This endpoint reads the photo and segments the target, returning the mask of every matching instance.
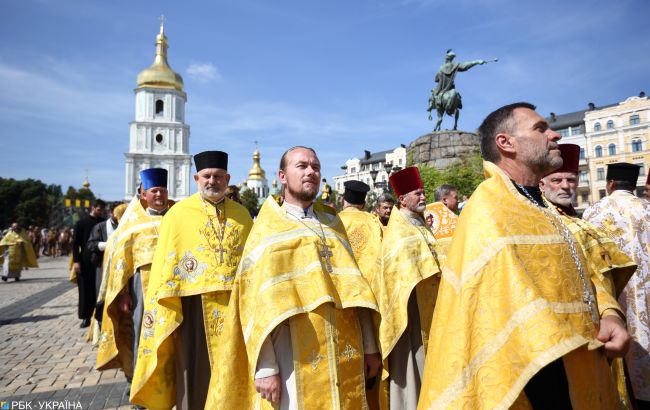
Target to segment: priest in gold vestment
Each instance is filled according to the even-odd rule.
[[[210,377],[210,367],[221,346],[221,335],[232,284],[244,244],[252,225],[252,220],[247,210],[239,204],[224,197],[231,176],[227,172],[228,155],[220,151],[207,151],[193,156],[197,172],[194,177],[199,189],[197,193],[175,205],[165,216],[159,230],[159,236],[148,281],[137,360],[131,390],[131,402],[152,409],[201,409],[205,407]]]
[[[606,357],[622,357],[628,348],[629,340],[619,305],[610,293],[593,291],[604,287],[599,276],[590,274],[584,254],[557,212],[546,206],[538,186],[539,179],[563,165],[557,144],[561,136],[552,130],[531,104],[517,103],[502,107],[489,115],[479,128],[486,180],[479,185],[461,214],[446,260],[432,323],[419,409],[494,408],[531,408],[616,409],[619,397]]]
[[[595,288],[596,292],[606,292],[618,298],[627,283],[638,267],[631,258],[627,256],[605,232],[590,223],[579,218],[577,213],[573,206],[577,193],[580,156],[580,147],[575,144],[559,144],[563,163],[562,167],[541,179],[540,186],[545,199],[555,208],[585,254],[590,274],[600,276],[600,281],[594,282],[602,285]],[[615,358],[610,364],[616,380],[621,408],[632,408],[628,388],[628,381],[625,375],[623,358]]]
[[[393,210],[383,236],[380,268],[370,284],[380,307],[381,322],[379,328],[379,341],[385,368],[382,377],[382,406],[387,395],[390,409],[415,409],[418,401],[431,320],[435,304],[443,256],[433,234],[425,223],[423,214],[426,206],[426,198],[418,167],[408,167],[390,176],[389,181],[398,198],[401,207]]]
[[[585,219],[607,232],[620,248],[636,262],[638,268],[625,288],[619,300],[627,316],[628,324],[633,340],[630,350],[625,359],[634,393],[639,408],[650,408],[650,203],[643,199],[636,197],[633,192],[637,184],[639,169],[637,164],[616,163],[608,165],[606,180],[608,196],[593,205],[584,212]]]
[[[38,267],[37,259],[30,240],[25,235],[21,234],[21,229],[19,224],[14,222],[5,236],[0,241],[0,264],[2,264],[2,280],[6,282],[10,278],[14,278],[16,282],[19,280],[22,269],[27,267]]]
[[[143,298],[146,293],[149,274],[158,237],[158,231],[163,215],[168,211],[167,170],[159,168],[151,168],[140,171],[142,194],[141,199],[133,198],[127,214],[112,241],[107,258],[108,266],[106,293],[103,304],[105,313],[102,317],[102,326],[100,332],[96,368],[102,370],[121,368],[130,382],[135,365],[137,348],[142,323],[143,307]]]
[[[342,223],[332,209],[314,200],[319,189],[320,163],[312,148],[293,147],[282,156],[278,175],[284,189],[284,200],[281,206],[271,197],[265,201],[248,238],[233,290],[229,311],[224,320],[224,346],[213,367],[209,401],[205,408],[242,409],[268,408],[293,409],[366,409],[365,380],[376,375],[381,364],[372,329],[370,310],[378,310],[370,287],[357,266]]]

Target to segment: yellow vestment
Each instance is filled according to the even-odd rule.
[[[601,279],[593,282],[597,293],[602,295],[597,299],[604,301],[603,292],[608,293],[616,298],[620,295],[637,268],[637,266],[631,258],[626,255],[606,233],[589,222],[566,215],[562,215],[563,220],[581,247],[586,257],[588,265],[592,275]],[[623,358],[616,358],[610,361],[611,367],[617,386],[621,408],[631,409],[632,407],[627,386]],[[606,306],[604,304],[599,307],[602,312],[607,308],[617,311],[616,313],[609,311],[603,314],[615,314],[625,320],[625,317],[618,306]]]
[[[338,214],[345,228],[350,245],[360,270],[368,282],[371,282],[378,267],[378,258],[380,257],[383,228],[377,216],[353,207],[347,207]]]
[[[127,376],[131,376],[133,372],[133,346],[132,321],[131,314],[121,311],[117,303],[118,297],[129,285],[129,281],[138,270],[140,271],[144,296],[147,289],[148,276],[158,238],[158,229],[162,220],[162,215],[149,215],[141,203],[135,197],[131,202],[117,229],[107,241],[107,247],[104,252],[104,261],[107,272],[105,304],[98,349],[96,367],[99,371],[114,368],[122,368]]]
[[[10,272],[19,271],[27,267],[38,267],[37,259],[30,240],[25,236],[24,236],[11,230],[0,240],[0,265],[4,264],[4,248],[8,248],[8,267]]]
[[[154,256],[144,303],[143,321],[136,365],[132,384],[130,401],[151,409],[171,409],[176,403],[175,347],[172,335],[183,321],[181,297],[201,295],[208,353],[211,363],[219,347],[224,315],[227,310],[229,295],[244,244],[252,225],[252,220],[247,210],[241,205],[226,198],[219,204],[222,213],[218,216],[214,206],[203,201],[197,193],[178,203],[167,212],[159,229],[160,234]]]
[[[617,407],[617,392],[606,358],[596,341],[597,329],[588,306],[583,300],[584,283],[581,279],[566,238],[558,230],[562,225],[518,192],[505,173],[492,163],[484,162],[486,181],[480,184],[461,213],[442,274],[436,309],[434,313],[419,405],[419,409],[485,409],[531,408],[523,390],[530,379],[541,369],[558,358],[562,358],[568,381],[573,409],[611,409]],[[604,306],[616,308],[616,300],[606,292],[598,292],[594,314],[603,314]],[[584,255],[578,245],[577,253],[590,288],[601,286],[600,278],[589,274]]]
[[[270,404],[256,393],[253,382],[261,346],[274,329],[284,321],[288,321],[290,328],[298,409],[329,408],[362,409],[366,407],[362,339],[356,306],[377,310],[376,303],[368,284],[357,267],[341,221],[329,207],[316,203],[313,208],[322,225],[307,220],[302,223],[287,214],[271,197],[263,205],[247,241],[232,295],[230,308],[224,323],[224,348],[212,369],[210,392],[206,408],[240,409],[271,408]],[[321,257],[323,233],[330,255]],[[327,259],[332,271],[327,273]]]
[[[430,230],[423,226],[414,226],[399,209],[394,208],[385,231],[382,246],[381,266],[371,285],[380,309],[381,319],[379,330],[379,343],[383,359],[387,358],[408,324],[407,305],[411,293],[415,289],[420,316],[423,344],[426,350],[429,329],[436,299],[440,269],[443,264],[444,257],[437,248],[437,243]],[[385,371],[382,378],[386,378],[388,374]]]

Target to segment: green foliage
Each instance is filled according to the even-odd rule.
[[[69,186],[64,197],[71,200],[74,204],[74,200],[78,199],[82,201],[82,207],[84,200],[88,200],[92,201],[96,198],[93,192],[88,188],[83,187],[78,190],[71,186]]]
[[[434,202],[434,192],[437,187],[443,184],[449,184],[457,187],[459,196],[465,195],[470,196],[475,189],[484,179],[483,172],[482,159],[479,153],[474,153],[463,156],[460,163],[449,167],[443,170],[438,170],[435,168],[421,165],[419,166],[420,172],[424,185],[428,203]]]
[[[0,227],[5,227],[16,221],[25,227],[31,225],[45,226],[49,225],[53,207],[61,202],[62,197],[61,192],[61,187],[57,185],[47,185],[40,181],[32,179],[22,180],[8,179],[0,178],[0,201],[3,205],[0,209]]]
[[[242,205],[247,208],[252,217],[256,216],[258,212],[258,207],[259,207],[257,195],[250,189],[244,189],[240,194]]]

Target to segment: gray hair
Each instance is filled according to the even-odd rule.
[[[443,184],[436,188],[434,192],[434,199],[435,201],[439,201],[444,197],[448,195],[452,192],[458,192],[458,190],[455,186],[448,184]]]

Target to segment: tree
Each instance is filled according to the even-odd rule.
[[[241,194],[242,205],[247,208],[252,217],[256,216],[258,212],[258,205],[259,207],[257,195],[250,189],[245,189]]]
[[[5,227],[15,221],[24,226],[34,225],[43,226],[49,225],[52,212],[53,206],[61,201],[61,187],[57,185],[46,185],[41,181],[32,179],[22,180],[8,179],[0,178],[0,201],[3,205],[0,209],[0,227]]]
[[[443,184],[449,184],[455,186],[458,190],[459,196],[465,195],[470,196],[479,184],[484,180],[483,169],[483,161],[479,153],[473,153],[462,156],[460,162],[445,169],[441,170],[423,165],[419,166],[420,172],[427,196],[427,203],[434,202],[434,192],[437,187]]]

